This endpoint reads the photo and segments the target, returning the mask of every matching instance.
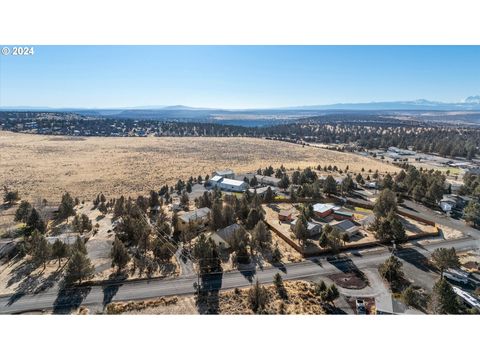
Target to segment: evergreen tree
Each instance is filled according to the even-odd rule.
[[[270,186],[268,186],[266,191],[264,197],[265,202],[269,203],[273,201],[274,195],[272,190]]]
[[[380,192],[379,196],[376,201],[373,210],[376,217],[385,217],[391,212],[397,210],[397,205],[395,193],[389,189],[385,189]]]
[[[477,200],[471,200],[465,208],[464,211],[464,220],[472,224],[476,227],[480,226],[480,202]]]
[[[458,302],[457,297],[452,287],[449,282],[445,279],[439,279],[435,284],[433,288],[430,305],[432,310],[435,314],[458,314],[460,306]]]
[[[57,215],[59,220],[64,220],[68,219],[69,216],[71,216],[75,215],[75,210],[74,208],[75,204],[74,200],[68,192],[64,194],[63,194]]]
[[[324,187],[324,192],[329,195],[336,194],[337,192],[337,184],[335,180],[332,175],[328,175],[325,180]]]
[[[253,208],[249,210],[248,216],[246,222],[246,228],[250,230],[254,228],[257,223],[261,220],[262,220],[262,214],[255,208]]]
[[[26,223],[32,209],[32,208],[31,204],[27,201],[21,201],[21,202],[15,213],[15,217],[14,220],[18,222],[22,222]]]
[[[69,248],[65,243],[58,239],[56,239],[52,246],[52,256],[58,259],[58,268],[62,267],[61,266],[61,259],[67,257],[69,254]]]
[[[268,292],[264,287],[260,285],[257,278],[256,282],[250,289],[248,295],[249,303],[251,308],[254,313],[262,313],[264,310],[268,301]]]
[[[52,253],[50,244],[48,242],[44,236],[41,236],[35,246],[33,250],[33,260],[37,263],[41,263],[43,264],[43,268],[45,271],[47,261],[50,260],[51,255]]]
[[[27,233],[30,234],[35,230],[37,230],[41,233],[44,233],[46,229],[45,223],[44,222],[40,215],[35,208],[32,208],[29,215],[26,223],[27,227]]]
[[[73,283],[78,281],[81,284],[83,280],[87,279],[93,276],[94,272],[94,267],[91,263],[90,259],[81,251],[74,251],[68,263],[65,276],[66,283]]]
[[[435,265],[441,272],[441,278],[443,279],[443,272],[449,268],[456,268],[460,267],[460,262],[455,250],[453,247],[449,249],[445,248],[439,248],[434,250],[432,254],[432,260]]]
[[[270,249],[272,242],[271,234],[267,227],[263,221],[259,221],[255,226],[252,233],[252,239],[254,246],[258,249],[264,250],[266,249]]]
[[[117,237],[113,242],[111,251],[110,256],[112,260],[111,267],[113,267],[117,266],[117,273],[121,273],[122,268],[123,270],[130,260],[130,256],[129,256],[126,248],[122,241],[120,241]]]
[[[396,257],[392,255],[385,262],[380,265],[378,270],[380,274],[383,278],[391,283],[398,281],[403,277],[403,273],[402,269],[403,263]]]

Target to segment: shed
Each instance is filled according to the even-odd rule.
[[[280,221],[291,221],[293,217],[293,212],[290,208],[290,210],[282,210],[278,213],[278,217]]]
[[[356,224],[349,220],[344,220],[332,225],[333,227],[337,229],[342,233],[347,233],[350,237],[353,236],[359,232],[359,228]]]

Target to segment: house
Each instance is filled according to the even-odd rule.
[[[268,185],[278,187],[281,181],[281,179],[279,178],[268,176],[256,175],[257,180],[259,184],[267,186]]]
[[[226,169],[224,170],[217,170],[213,172],[212,177],[219,176],[223,178],[232,179],[236,178],[235,177],[234,171],[230,169]]]
[[[266,186],[264,187],[256,188],[252,188],[248,189],[248,192],[253,195],[255,192],[262,198],[264,198],[268,188],[270,187],[271,190],[274,195],[276,193],[276,189],[274,187]]]
[[[333,217],[334,219],[339,221],[344,220],[354,220],[354,214],[350,212],[339,209],[340,210],[334,209],[333,213]]]
[[[196,227],[203,227],[207,225],[209,220],[210,208],[204,207],[179,215],[178,228],[181,232],[182,231],[186,230],[189,225],[192,225]]]
[[[313,210],[316,216],[320,218],[324,218],[333,213],[333,210],[335,206],[334,204],[328,204],[318,203],[313,205]]]
[[[234,180],[229,178],[225,178],[221,176],[217,175],[216,175],[210,179],[209,183],[212,187],[216,187],[222,190],[228,191],[239,192],[243,192],[247,189],[248,185],[246,182],[238,180]]]
[[[281,210],[278,214],[278,219],[281,221],[292,221],[293,215],[293,214],[292,210]]]
[[[216,245],[222,249],[227,249],[231,247],[232,240],[234,239],[234,235],[236,230],[240,228],[240,224],[232,224],[213,233],[210,237],[215,243]]]
[[[309,236],[314,236],[319,235],[322,229],[322,225],[318,223],[311,222],[307,222],[307,230],[309,234]],[[290,224],[291,229],[294,230],[296,223],[298,219],[294,219]]]
[[[331,225],[335,228],[342,233],[346,233],[351,237],[359,233],[359,226],[358,226],[350,220],[344,220],[339,222]]]

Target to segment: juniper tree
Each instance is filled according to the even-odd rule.
[[[58,259],[58,268],[62,267],[61,266],[61,259],[67,257],[69,253],[69,246],[59,239],[56,239],[52,246],[52,255],[53,257]]]
[[[111,251],[110,256],[112,260],[111,267],[117,267],[117,273],[120,273],[121,270],[124,269],[130,260],[130,256],[129,256],[126,248],[122,241],[120,241],[117,237],[113,242]]]
[[[66,283],[73,283],[78,281],[80,285],[83,280],[87,279],[93,276],[94,272],[94,267],[91,263],[90,259],[81,251],[74,251],[68,263],[65,276]]]

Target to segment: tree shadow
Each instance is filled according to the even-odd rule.
[[[11,285],[20,281],[20,280],[30,276],[31,273],[37,268],[36,264],[30,261],[25,261],[24,263],[20,264],[13,269],[11,270],[10,274],[12,275],[9,279],[7,283],[7,287],[11,286]]]
[[[239,272],[251,283],[252,283],[256,273],[256,268],[251,266],[247,268],[238,268]]]
[[[319,266],[319,267],[323,267],[323,266],[320,259],[316,257],[314,258],[307,259],[309,260],[313,263]]]
[[[74,310],[78,308],[91,290],[90,285],[85,287],[64,287],[59,290],[57,297],[53,305],[53,314],[70,314]]]
[[[50,274],[34,291],[35,294],[45,291],[53,287],[60,279],[62,275],[62,273],[61,269],[58,269],[58,270]]]
[[[399,258],[405,261],[419,269],[425,272],[430,272],[433,270],[431,266],[428,261],[428,258],[417,250],[413,248],[401,248],[394,254]]]
[[[344,273],[351,272],[360,271],[358,268],[350,258],[344,257],[342,258],[327,258],[327,260],[330,264],[334,266],[339,270]]]
[[[416,212],[419,212],[415,209],[403,203],[398,205],[400,206],[398,207],[401,207],[412,212],[418,213]]]
[[[107,283],[102,286],[103,296],[104,294],[102,303],[104,308],[110,303],[118,291],[118,290],[123,284],[121,283],[127,279],[128,274],[124,271],[118,273],[114,273],[110,275]]]
[[[327,258],[327,260],[330,264],[334,266],[343,273],[346,274],[353,274],[360,279],[365,283],[365,287],[369,285],[369,281],[367,276],[362,272],[350,258],[341,258],[337,259]]]
[[[287,273],[287,269],[284,263],[282,262],[275,262],[277,263],[273,263],[271,264],[285,274]]]
[[[219,314],[219,292],[222,286],[223,273],[213,273],[211,274],[206,274],[201,277],[201,285],[199,289],[198,293],[196,297],[196,302],[197,308],[200,314]]]
[[[103,295],[103,299],[102,303],[104,308],[112,301],[113,297],[117,294],[118,290],[122,285],[123,284],[108,284],[110,285],[106,285],[102,286]]]

